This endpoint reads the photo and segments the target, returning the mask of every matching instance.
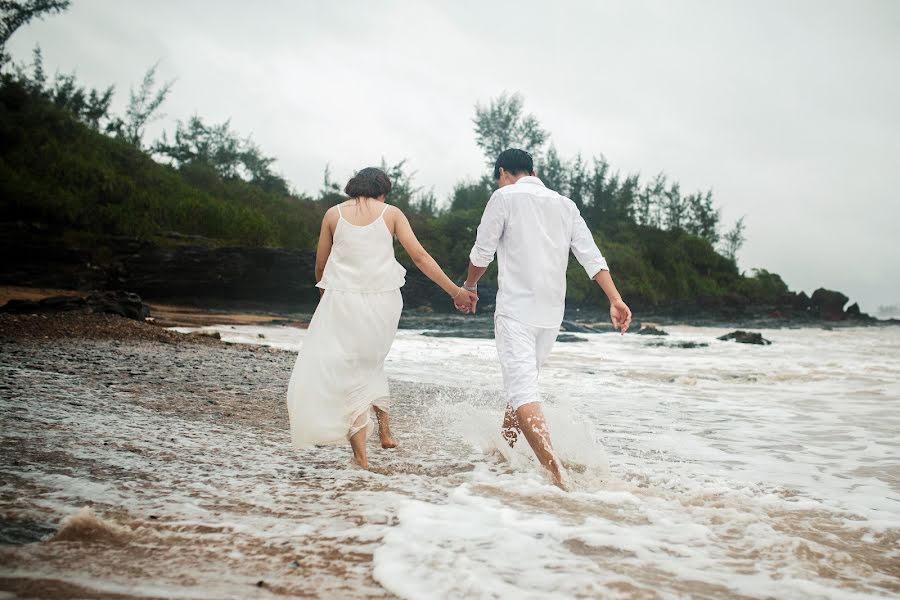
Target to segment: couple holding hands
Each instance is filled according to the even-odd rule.
[[[328,210],[323,219],[316,256],[316,278],[322,295],[292,373],[287,394],[292,442],[297,448],[351,442],[354,463],[368,469],[366,439],[373,428],[371,411],[377,419],[382,448],[396,447],[388,417],[390,395],[383,364],[395,337],[402,308],[401,288],[405,282],[405,270],[394,258],[393,237],[397,238],[417,267],[451,297],[456,308],[464,313],[476,312],[478,281],[497,254],[499,271],[495,316],[495,335],[507,404],[501,433],[511,447],[522,433],[555,484],[563,488],[563,473],[554,452],[539,402],[537,376],[558,335],[564,312],[567,264],[570,251],[608,296],[613,327],[624,333],[630,325],[631,312],[616,289],[606,263],[575,203],[547,187],[535,176],[532,156],[520,149],[503,150],[495,162],[494,177],[498,187],[485,208],[470,257],[468,275],[462,287],[456,285],[419,243],[404,213],[384,202],[392,186],[385,172],[375,168],[361,169],[344,188],[349,200]]]

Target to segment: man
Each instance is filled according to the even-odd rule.
[[[519,431],[523,433],[539,461],[549,472],[555,484],[563,488],[562,472],[554,453],[539,401],[537,384],[539,371],[554,344],[563,318],[566,287],[566,272],[570,250],[585,269],[588,276],[597,282],[610,300],[610,312],[613,326],[624,334],[630,324],[632,314],[616,289],[606,263],[577,207],[572,201],[549,189],[535,176],[532,157],[521,149],[508,149],[501,153],[495,162],[494,177],[498,184],[485,209],[470,256],[468,275],[464,288],[477,294],[477,283],[497,252],[499,266],[498,289],[495,314],[495,335],[507,402],[502,434],[511,447],[515,444]],[[460,309],[475,311],[475,304]]]

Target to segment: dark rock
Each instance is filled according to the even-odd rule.
[[[193,331],[188,335],[200,336],[212,338],[217,340],[221,340],[221,336],[220,332],[216,331],[212,332],[204,331]]]
[[[0,312],[12,314],[36,314],[58,312],[77,310],[87,312],[87,304],[84,298],[72,296],[55,296],[42,299],[39,301],[12,299],[0,308]]]
[[[802,312],[808,311],[810,307],[810,297],[804,292],[797,293],[788,291],[790,292],[783,293],[777,304],[779,308]]]
[[[569,320],[563,320],[561,324],[560,330],[564,332],[575,333],[594,333],[597,331],[591,327],[579,324]]]
[[[588,342],[587,338],[585,338],[578,336],[566,333],[565,333],[558,336],[556,341],[564,343],[577,342]]]
[[[668,347],[688,349],[708,347],[709,343],[688,341],[666,342],[660,340],[648,343],[647,345],[654,347]]]
[[[652,326],[648,326],[644,327],[641,327],[637,334],[640,335],[663,336],[668,336],[669,334],[663,330],[657,328]]]
[[[684,341],[680,341],[669,344],[672,348],[673,347],[688,349],[708,347],[710,344],[702,342]]]
[[[5,258],[0,274],[0,284],[87,290],[91,289],[124,290],[137,293],[146,298],[191,304],[206,304],[225,301],[300,304],[314,304],[318,298],[314,279],[315,251],[256,247],[217,247],[214,241],[195,236],[182,236],[164,245],[122,236],[110,236],[97,243],[79,243],[66,236],[66,232],[21,222],[0,222],[0,248]],[[443,291],[429,282],[448,306],[447,311],[454,309]]]
[[[836,321],[846,318],[843,307],[848,302],[849,298],[840,292],[819,288],[813,292],[810,302],[810,310],[813,315],[824,320]]]
[[[144,303],[139,295],[134,293],[118,291],[110,292],[95,292],[88,296],[87,303],[92,312],[106,314],[116,314],[130,319],[142,321],[150,315],[150,310],[148,305]]]
[[[857,302],[848,307],[845,314],[847,319],[857,320],[862,321],[874,321],[878,320],[866,313],[861,312],[861,310]]]
[[[738,330],[719,337],[717,339],[725,341],[734,341],[740,343],[763,345],[770,345],[772,342],[762,337],[761,333],[755,333]]]
[[[77,296],[56,296],[45,298],[39,301],[21,300],[12,299],[0,308],[0,312],[15,314],[43,314],[76,311],[87,313],[108,314],[115,314],[132,319],[142,321],[151,314],[149,308],[137,294],[125,292],[95,292],[84,298]]]
[[[750,300],[745,296],[736,292],[729,292],[723,296],[722,300],[725,307],[742,310],[743,309],[750,305]]]

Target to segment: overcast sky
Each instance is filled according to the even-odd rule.
[[[214,123],[231,117],[234,130],[252,136],[265,152],[278,158],[278,170],[301,191],[318,191],[326,163],[340,182],[362,166],[407,158],[419,184],[445,198],[459,178],[480,176],[484,165],[472,131],[473,106],[507,91],[523,93],[526,110],[539,117],[562,156],[604,154],[616,169],[650,176],[663,170],[685,190],[712,189],[726,225],[745,215],[748,240],[738,259],[742,269],[763,268],[780,273],[791,288],[808,292],[820,286],[841,290],[868,311],[900,300],[900,1],[728,1],[578,2],[384,1],[300,2],[73,0],[71,10],[20,29],[9,43],[14,58],[27,59],[36,42],[43,46],[46,70],[77,71],[80,80],[93,86],[116,85],[118,112],[147,67],[159,60],[161,78],[176,80],[163,120],[150,130],[151,139],[195,113]]]

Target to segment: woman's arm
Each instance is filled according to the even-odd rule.
[[[317,285],[321,280],[324,273],[324,269],[330,254],[333,242],[333,213],[336,209],[330,208],[323,218],[317,249],[315,267],[315,276]]]
[[[462,300],[464,296],[466,301],[470,300],[474,295],[456,285],[444,272],[434,259],[422,246],[415,235],[407,218],[398,208],[394,220],[394,232],[397,238],[419,270],[440,287],[455,300]]]

